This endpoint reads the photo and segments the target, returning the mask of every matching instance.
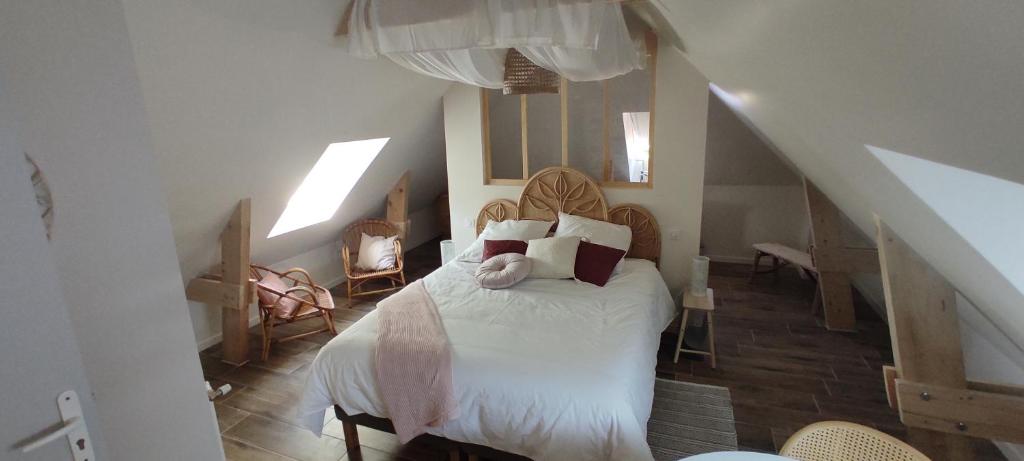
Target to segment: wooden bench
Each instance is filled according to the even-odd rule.
[[[812,273],[818,272],[815,268],[811,254],[777,243],[757,243],[752,246],[755,249],[754,270],[752,277],[760,273],[764,273],[775,272],[781,267],[782,263],[790,263],[798,266],[803,269]],[[758,271],[760,259],[764,256],[771,256],[773,259],[773,268],[766,271]]]
[[[758,274],[777,272],[784,264],[793,264],[805,272],[809,277],[817,282],[818,278],[818,273],[811,254],[777,243],[757,243],[753,245],[755,253],[750,281]],[[760,259],[765,256],[769,256],[773,258],[772,268],[764,271],[759,270]],[[821,296],[820,289],[815,289],[815,297],[812,306],[812,311],[817,312],[821,305]]]

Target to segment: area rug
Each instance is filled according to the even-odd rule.
[[[737,450],[737,440],[734,417],[729,390],[723,387],[705,385],[661,379],[656,379],[652,414],[648,424],[648,441],[655,459],[659,461],[666,460],[674,461],[692,455],[709,452]]]

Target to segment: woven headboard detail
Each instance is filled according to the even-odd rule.
[[[482,232],[488,221],[493,221],[500,222],[509,219],[514,220],[518,219],[518,208],[516,203],[510,200],[504,199],[499,199],[487,203],[479,212],[476,222],[476,230],[478,235]]]
[[[630,226],[633,234],[631,246],[627,253],[627,257],[647,259],[658,264],[661,251],[660,232],[658,224],[653,215],[644,207],[633,204],[618,205],[609,210],[601,189],[595,181],[582,172],[567,167],[549,167],[535,174],[524,187],[518,203],[505,199],[494,200],[484,205],[478,215],[476,223],[477,234],[481,233],[488,221],[502,221],[512,219],[524,219],[556,221],[559,212]]]
[[[518,207],[520,219],[556,221],[559,212],[591,218],[604,221],[608,220],[607,204],[600,188],[590,177],[574,169],[562,167],[550,167],[540,171],[530,178],[524,187],[519,199]]]
[[[659,225],[651,213],[641,206],[632,204],[624,204],[613,207],[609,212],[609,222],[629,226],[632,231],[632,237],[631,244],[626,256],[632,258],[639,258],[651,260],[657,264],[659,262],[661,250]]]

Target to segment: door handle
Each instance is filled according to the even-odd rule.
[[[82,412],[78,396],[75,391],[70,390],[59,394],[57,401],[58,407],[63,423],[60,427],[25,444],[21,449],[22,453],[29,453],[43,446],[66,437],[72,452],[74,461],[95,461],[94,453]]]
[[[59,428],[41,437],[22,447],[22,453],[28,453],[37,449],[58,439],[68,436],[68,434],[77,429],[83,423],[79,416],[76,416],[69,419],[65,420],[63,425]]]

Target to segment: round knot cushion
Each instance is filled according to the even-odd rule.
[[[494,256],[482,263],[478,268],[474,277],[481,287],[491,289],[500,289],[509,287],[525,279],[530,272],[531,265],[530,261],[525,255],[516,253],[507,253]]]

